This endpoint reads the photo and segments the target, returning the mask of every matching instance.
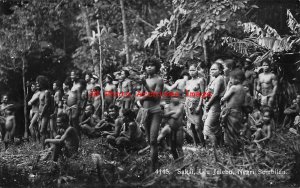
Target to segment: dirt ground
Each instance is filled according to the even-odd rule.
[[[266,149],[253,149],[249,146],[246,146],[244,151],[236,157],[230,156],[224,148],[218,149],[215,154],[212,149],[207,149],[190,145],[184,145],[184,152],[185,156],[183,162],[174,162],[171,154],[167,151],[159,151],[159,159],[160,167],[155,173],[149,173],[150,160],[148,151],[142,155],[138,155],[137,152],[125,153],[121,153],[115,149],[108,147],[105,139],[89,139],[85,137],[82,140],[78,155],[70,159],[62,158],[56,163],[49,160],[44,160],[47,152],[42,150],[40,144],[36,144],[25,142],[10,147],[7,152],[3,151],[3,143],[0,143],[1,150],[0,155],[0,186],[6,186],[21,187],[25,186],[36,187],[80,187],[89,185],[89,187],[159,187],[249,187],[256,186],[272,187],[295,186],[290,180],[300,171],[295,170],[295,152],[299,151],[299,137],[291,133],[278,133],[273,138]],[[101,162],[97,167],[93,159],[96,153]],[[214,160],[216,155],[218,160]]]

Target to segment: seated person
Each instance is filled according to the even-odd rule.
[[[128,148],[132,149],[137,150],[144,148],[146,146],[146,142],[145,137],[142,131],[135,121],[136,115],[132,110],[128,109],[123,109],[123,114],[124,118],[118,122],[118,128],[116,134],[112,135],[109,135],[107,138],[108,143],[113,146],[115,146],[122,151],[123,149]],[[120,125],[122,126],[120,130],[119,131]]]
[[[75,128],[70,126],[68,122],[68,115],[64,113],[60,114],[59,113],[56,120],[58,131],[57,129],[57,133],[58,135],[54,138],[56,139],[47,139],[45,140],[45,144],[49,143],[52,144],[51,151],[52,149],[52,159],[53,161],[57,161],[59,156],[63,156],[70,157],[77,153],[79,145],[79,136]]]
[[[115,121],[118,117],[119,111],[119,107],[113,104],[111,104],[108,108],[108,113],[106,113],[104,119],[100,120],[100,122],[95,126],[101,131],[103,131],[103,135],[107,135],[111,133],[113,133]]]
[[[183,148],[182,150],[183,142],[183,117],[184,107],[182,103],[180,101],[180,95],[176,96],[171,97],[171,102],[167,109],[166,108],[163,116],[167,121],[161,132],[158,137],[157,141],[159,144],[166,135],[170,135],[171,141],[171,150],[173,157],[175,160],[179,157],[183,157]],[[175,91],[178,92],[180,91]]]
[[[299,111],[298,99],[297,101],[296,99],[292,101],[292,105],[290,107],[286,108],[284,112],[285,116],[284,121],[282,126],[284,126],[281,128],[288,128],[292,125],[291,124],[294,120]]]
[[[88,104],[85,108],[85,110],[82,116],[79,124],[83,133],[89,137],[99,137],[101,136],[101,132],[97,130],[97,126],[99,122],[99,117],[94,114],[94,112],[95,110],[93,105],[92,104]]]
[[[13,110],[13,106],[12,105],[8,105],[5,109],[6,116],[5,129],[4,141],[5,147],[5,151],[6,149],[7,151],[9,142],[14,142],[14,137],[16,125],[15,118]]]
[[[265,110],[264,108],[263,117],[261,123],[256,126],[258,127],[256,131],[252,136],[254,138],[253,142],[257,144],[258,147],[262,147],[262,145],[265,145],[270,139],[272,135],[273,124],[271,120],[272,120],[272,114],[271,110],[266,108]]]
[[[295,128],[296,129],[298,134],[300,134],[300,111],[297,116],[296,116],[294,121],[293,124],[293,128]]]
[[[256,130],[256,125],[260,123],[259,122],[262,120],[263,115],[261,111],[260,110],[260,104],[258,100],[256,99],[254,100],[253,101],[253,110],[251,114],[249,114],[248,119],[248,123],[250,128],[254,130]]]

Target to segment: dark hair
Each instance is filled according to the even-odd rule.
[[[145,70],[146,66],[151,65],[155,66],[156,72],[160,71],[161,63],[159,59],[155,57],[150,57],[146,58],[143,62],[143,70]]]
[[[36,82],[38,82],[40,88],[44,89],[48,89],[49,87],[49,82],[47,77],[42,75],[40,75],[36,78]]]
[[[101,90],[100,86],[96,86],[95,85],[94,90],[101,91]]]
[[[32,81],[30,82],[29,83],[30,88],[32,85],[36,86],[36,82]]]
[[[265,106],[262,108],[263,116],[267,111],[270,115],[270,118],[274,117],[273,116],[273,111],[269,106]]]
[[[127,70],[123,70],[120,72],[124,72],[126,79],[129,75],[129,71]]]
[[[122,113],[124,114],[122,115],[130,120],[134,120],[136,118],[136,114],[134,113],[135,112],[130,109],[123,109]]]
[[[81,86],[82,90],[86,89],[86,85],[87,85],[86,81],[82,79],[78,79],[80,80],[78,81]]]
[[[225,61],[224,59],[224,64],[228,69],[233,70],[235,68],[236,64],[233,59],[226,59]]]
[[[117,113],[119,111],[119,107],[117,105],[111,104],[109,105],[109,109],[114,109]]]
[[[75,70],[75,69],[71,71],[72,73],[73,71],[76,77],[75,79],[77,79],[77,80],[81,78],[82,72],[79,70]]]
[[[95,107],[91,104],[87,104],[86,107],[87,109],[87,107],[91,107],[93,113],[95,111]]]
[[[85,75],[89,75],[90,79],[92,77],[92,73],[90,71],[86,71],[85,74]]]
[[[224,71],[223,73],[224,68],[222,64],[217,62],[213,63],[212,65],[216,64],[217,65],[220,72],[220,74],[224,74]]]
[[[243,71],[239,69],[237,69],[230,72],[230,77],[236,79],[238,79],[242,84],[245,80],[245,75]]]
[[[189,73],[188,72],[184,70],[184,72],[183,70],[180,76],[182,79],[184,76],[188,76],[189,78]]]
[[[65,86],[66,85],[71,89],[73,84],[71,78],[69,77],[67,77],[64,82]]]
[[[69,120],[69,118],[67,114],[65,113],[59,113],[57,116],[57,118],[60,118],[63,123],[67,123]]]
[[[263,60],[261,64],[262,65],[265,63],[267,63],[269,67],[271,65],[270,61],[266,59],[267,60]]]
[[[52,83],[54,84],[55,83],[58,88],[62,88],[62,85],[60,81],[58,80],[57,80]]]

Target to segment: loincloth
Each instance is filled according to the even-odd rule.
[[[138,112],[136,119],[137,124],[141,126],[140,127],[145,125],[146,122],[148,117],[149,117],[149,114],[153,114],[160,113],[162,112],[160,104],[157,105],[150,108],[145,108],[141,107]]]

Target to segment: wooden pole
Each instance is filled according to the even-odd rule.
[[[23,54],[22,59],[22,76],[23,88],[24,102],[23,100],[24,104],[24,121],[25,125],[24,136],[25,139],[28,139],[28,126],[27,109],[27,94],[26,83],[25,72],[26,60]]]
[[[101,39],[101,34],[99,21],[97,18],[97,30],[98,34],[99,48],[100,61],[99,68],[99,79],[101,91],[100,93],[101,97],[101,118],[104,118],[104,95],[102,76],[102,65],[103,63],[102,56]]]

